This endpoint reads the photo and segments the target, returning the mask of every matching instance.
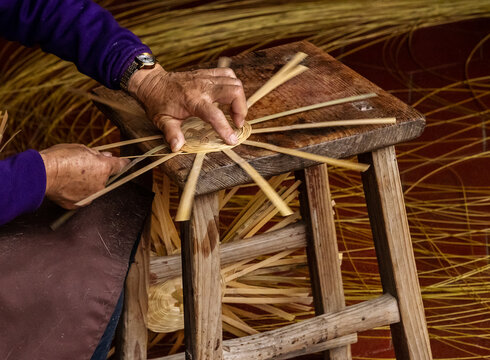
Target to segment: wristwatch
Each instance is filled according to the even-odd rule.
[[[128,91],[128,87],[129,81],[132,75],[137,71],[141,69],[149,69],[154,68],[157,62],[156,58],[152,54],[144,52],[136,56],[133,61],[126,70],[123,74],[120,81],[120,86],[123,90]]]

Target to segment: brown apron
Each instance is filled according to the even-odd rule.
[[[79,212],[54,233],[48,225],[62,213],[59,208],[47,202],[34,214],[22,217],[0,228],[0,359],[23,360],[90,359],[106,327],[122,289],[127,271],[131,252],[151,211],[152,194],[136,185],[128,184],[97,200],[91,205],[77,211]]]

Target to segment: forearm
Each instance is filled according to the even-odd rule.
[[[118,88],[121,75],[131,62],[136,54],[149,51],[148,47],[141,43],[138,37],[128,30],[120,27],[110,12],[89,0],[1,0],[0,5],[0,35],[10,40],[18,41],[27,46],[40,45],[42,49],[56,55],[61,58],[75,63],[79,71],[93,78],[110,88]]]
[[[38,152],[33,150],[29,150],[1,161],[0,162],[0,225],[5,224],[19,215],[36,210],[40,205],[44,197],[46,186],[46,174],[43,160]]]

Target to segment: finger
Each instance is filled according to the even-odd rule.
[[[199,77],[199,80],[207,82],[213,85],[223,85],[238,86],[242,86],[242,82],[239,79],[231,77],[217,76],[202,76],[204,77]]]
[[[194,76],[205,76],[222,77],[226,77],[237,78],[237,77],[234,71],[230,68],[225,67],[227,68],[221,68],[203,69],[195,70],[188,73]]]
[[[154,121],[157,126],[164,134],[166,140],[171,148],[172,152],[176,152],[180,150],[185,143],[185,138],[183,133],[181,129],[181,121],[177,119],[164,115],[166,116],[161,116]]]
[[[111,162],[110,163],[110,167],[111,165],[110,171],[110,175],[115,175],[119,173],[130,161],[129,159],[124,159],[116,157],[111,157],[106,159]]]
[[[218,108],[212,104],[204,101],[202,101],[196,105],[194,109],[194,115],[209,123],[226,143],[230,145],[235,145],[238,140],[233,130],[229,124],[223,112]]]
[[[233,121],[238,128],[242,127],[248,110],[246,102],[246,98],[242,86],[215,86],[212,91],[211,97],[216,101],[222,104],[231,104],[231,114]]]

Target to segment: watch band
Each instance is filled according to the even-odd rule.
[[[128,87],[129,81],[132,75],[138,70],[144,68],[150,69],[155,67],[156,61],[155,57],[151,54],[147,53],[143,53],[136,56],[133,61],[129,66],[124,72],[121,77],[120,86],[123,90],[128,91]]]

